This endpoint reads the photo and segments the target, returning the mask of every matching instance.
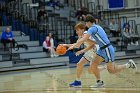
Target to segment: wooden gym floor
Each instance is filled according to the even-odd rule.
[[[137,71],[136,71],[132,69],[127,69],[118,74],[113,75],[108,73],[107,70],[102,71],[101,73],[102,79],[103,79],[105,83],[105,87],[103,88],[91,88],[88,86],[95,84],[95,77],[90,74],[88,74],[87,69],[87,65],[84,69],[84,71],[81,79],[82,81],[83,87],[81,88],[71,88],[67,85],[70,83],[74,81],[75,79],[75,67],[71,68],[67,67],[47,68],[34,69],[28,70],[24,70],[8,72],[4,72],[0,73],[0,93],[140,93],[140,58],[135,59],[133,60],[137,63],[138,69]],[[117,60],[120,61],[118,64],[121,64],[127,61],[128,60]]]

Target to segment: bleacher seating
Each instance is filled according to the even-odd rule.
[[[12,70],[27,68],[31,68],[35,67],[36,64],[36,67],[41,67],[46,66],[44,67],[55,66],[63,66],[68,64],[69,60],[69,58],[64,56],[65,57],[55,58],[45,58],[50,56],[48,55],[50,54],[45,54],[47,53],[43,52],[42,46],[39,45],[39,41],[30,41],[30,37],[28,36],[21,36],[21,35],[20,31],[13,31],[13,33],[15,37],[14,36],[15,40],[19,43],[17,44],[25,44],[29,46],[28,50],[26,50],[23,48],[19,48],[19,50],[17,51],[13,48],[12,47],[12,51],[6,51],[4,52],[2,48],[3,45],[0,42],[0,49],[1,47],[0,56],[0,71],[7,71],[11,69]],[[0,27],[1,28],[0,32],[6,27]],[[59,60],[63,58],[65,60]],[[6,61],[10,59],[12,61]],[[12,59],[9,58],[13,57],[12,58]],[[38,63],[38,64],[36,63],[37,61]],[[43,60],[43,64],[42,62]]]
[[[140,54],[140,50],[138,50],[137,49],[136,54]]]
[[[12,67],[12,61],[3,61],[5,62],[0,62],[0,67],[1,69],[7,67],[5,68],[9,67]]]
[[[127,45],[127,50],[140,50],[140,45],[129,45],[128,47]]]
[[[64,64],[64,62],[67,66],[68,63],[67,62],[69,58],[67,57],[58,57],[56,58],[44,58],[34,59],[30,59],[30,64],[34,64],[32,65],[39,64],[43,64],[47,63],[50,64],[57,63]]]

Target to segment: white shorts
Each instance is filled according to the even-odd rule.
[[[90,63],[94,61],[96,53],[96,50],[92,49],[90,50],[88,50],[83,56],[86,60],[90,62]]]

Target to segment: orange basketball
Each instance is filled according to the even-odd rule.
[[[56,53],[59,55],[64,55],[65,54],[67,50],[65,46],[61,45],[58,45],[56,49]]]

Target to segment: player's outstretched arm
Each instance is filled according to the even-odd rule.
[[[58,44],[66,47],[69,47],[73,45],[74,44]]]
[[[87,40],[89,39],[90,35],[86,34],[83,34],[85,35],[81,38],[74,44],[70,47],[69,48],[68,50],[73,50],[71,49],[75,48],[79,46]]]

